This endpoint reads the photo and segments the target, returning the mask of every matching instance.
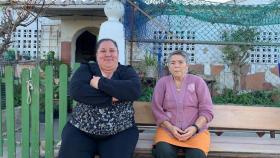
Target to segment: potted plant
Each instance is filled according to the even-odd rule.
[[[145,69],[145,76],[149,78],[153,78],[157,76],[154,75],[156,75],[157,65],[157,59],[155,55],[149,52],[146,52],[144,57]]]

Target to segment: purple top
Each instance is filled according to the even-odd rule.
[[[180,91],[176,91],[176,86],[172,76],[166,76],[161,78],[157,83],[154,90],[152,101],[152,111],[157,124],[158,126],[164,121],[168,121],[172,124],[183,130],[195,123],[199,116],[205,116],[209,123],[213,118],[213,107],[211,97],[207,86],[203,79],[195,75],[187,74],[184,78]],[[202,131],[208,128],[207,124],[199,130]]]

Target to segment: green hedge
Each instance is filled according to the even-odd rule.
[[[235,104],[250,105],[254,105],[273,106],[280,107],[280,92],[279,90],[265,91],[243,92],[245,93],[234,94],[233,90],[227,89],[225,89],[221,95],[215,96],[212,98],[214,103],[217,104]]]

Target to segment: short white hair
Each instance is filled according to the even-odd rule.
[[[168,57],[167,62],[170,63],[171,57],[175,55],[179,55],[183,57],[186,63],[188,63],[189,59],[188,61],[189,56],[187,52],[180,50],[176,50],[178,51],[171,52]]]

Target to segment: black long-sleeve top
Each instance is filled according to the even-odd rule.
[[[82,64],[76,71],[72,77],[70,83],[70,96],[75,100],[82,103],[90,105],[99,106],[108,106],[112,105],[112,97],[116,98],[120,101],[134,101],[139,97],[141,93],[140,84],[140,80],[137,74],[131,66],[118,65],[118,67],[111,78],[112,79],[108,79],[102,76],[99,66],[95,63],[88,64]],[[93,75],[101,77],[98,84],[98,90],[90,85],[90,81]]]

